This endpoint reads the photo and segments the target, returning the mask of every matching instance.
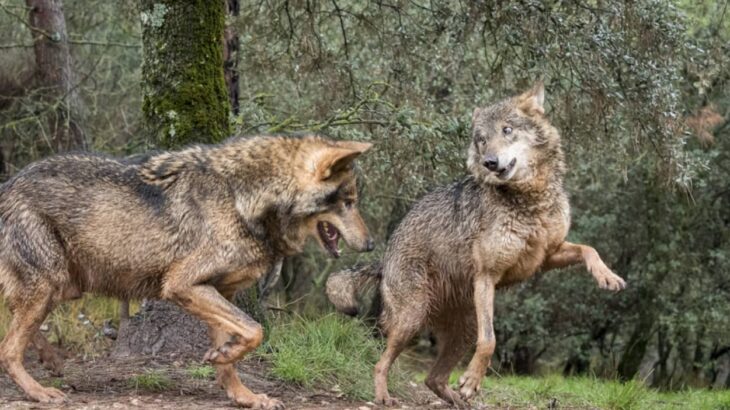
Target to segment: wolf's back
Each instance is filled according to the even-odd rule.
[[[382,262],[376,262],[366,265],[362,265],[336,272],[330,275],[326,284],[326,293],[329,299],[335,306],[338,311],[351,316],[357,315],[359,311],[358,295],[364,292],[368,287],[379,285],[382,277]]]

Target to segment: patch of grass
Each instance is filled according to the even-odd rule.
[[[313,319],[297,317],[272,323],[268,343],[257,353],[270,361],[272,367],[271,372],[274,377],[306,387],[317,387],[332,391],[341,391],[344,395],[354,399],[369,400],[373,398],[372,371],[382,351],[382,341],[373,337],[373,329],[356,320],[331,314]],[[396,392],[401,392],[405,383],[405,375],[394,365],[390,373],[391,388]]]
[[[209,380],[213,378],[216,373],[215,368],[209,365],[196,365],[186,368],[187,373],[190,377],[194,379]]]
[[[133,376],[128,379],[128,386],[136,390],[159,391],[169,389],[173,384],[172,380],[162,372],[153,370],[149,370],[142,374]]]
[[[62,388],[64,384],[64,380],[61,378],[53,378],[47,381],[46,385],[49,387],[60,389]]]
[[[497,407],[536,408],[547,408],[553,401],[560,408],[620,410],[649,409],[693,409],[705,410],[730,409],[730,391],[726,390],[718,391],[697,389],[675,392],[664,392],[646,387],[639,381],[623,382],[586,377],[573,377],[567,378],[557,375],[538,377],[506,376],[501,377],[490,375],[483,381],[483,389],[478,399],[481,403]],[[450,379],[453,385],[457,382],[460,372],[455,372]]]

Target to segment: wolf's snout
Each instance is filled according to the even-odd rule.
[[[483,164],[488,170],[493,171],[497,171],[499,167],[499,161],[497,156],[493,155],[487,155],[484,160]]]
[[[365,250],[368,252],[370,252],[374,250],[375,248],[375,242],[372,238],[368,238],[366,242],[366,246]]]
[[[512,171],[516,164],[517,158],[512,158],[508,163],[504,163],[507,161],[500,161],[498,156],[489,154],[485,157],[483,164],[488,170],[495,173],[498,177],[503,179],[509,177]]]

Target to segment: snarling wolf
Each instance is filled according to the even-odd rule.
[[[53,157],[31,164],[0,187],[0,288],[14,317],[0,347],[0,364],[17,385],[31,398],[45,403],[64,400],[62,391],[40,385],[23,369],[23,352],[48,313],[59,303],[89,292],[125,299],[158,298],[176,303],[208,325],[213,345],[204,358],[215,365],[219,380],[230,398],[243,407],[282,409],[281,402],[250,391],[241,382],[233,364],[263,341],[262,327],[230,302],[238,290],[252,285],[284,257],[301,251],[308,237],[313,237],[332,256],[338,257],[340,237],[355,251],[369,251],[375,247],[357,208],[355,159],[371,147],[369,143],[328,140],[315,134],[298,137],[275,136],[235,137],[221,144],[194,146],[178,151],[156,153],[130,159],[118,159],[92,154],[70,154]]]
[[[594,248],[565,241],[570,222],[569,202],[563,187],[564,162],[559,133],[546,118],[543,107],[544,87],[539,84],[522,94],[474,111],[472,118],[472,140],[468,149],[468,176],[458,182],[436,189],[417,201],[392,235],[382,262],[332,274],[327,283],[327,295],[340,311],[351,314],[357,313],[357,291],[369,282],[377,284],[382,302],[382,312],[378,320],[387,339],[387,346],[374,371],[376,401],[388,405],[396,404],[387,391],[387,373],[392,363],[414,335],[424,327],[430,328],[437,339],[438,356],[426,380],[426,385],[443,400],[459,406],[475,395],[490,363],[495,347],[493,324],[493,302],[496,288],[525,280],[537,272],[583,263],[602,288],[617,290],[625,288],[625,282],[605,265]],[[460,381],[458,394],[447,385],[450,372],[474,341],[477,349]]]

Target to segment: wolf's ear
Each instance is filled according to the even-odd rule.
[[[542,115],[544,114],[544,99],[545,93],[543,81],[538,81],[531,89],[518,97],[518,107],[523,111],[529,115],[536,113]]]
[[[335,146],[326,147],[320,150],[316,156],[314,164],[314,172],[316,180],[326,180],[341,172],[352,168],[352,164],[356,158],[366,151],[371,148],[372,144],[368,143],[352,141],[337,142]]]

